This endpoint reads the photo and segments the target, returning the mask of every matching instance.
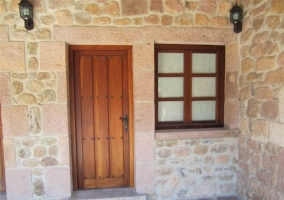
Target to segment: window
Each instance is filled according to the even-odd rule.
[[[155,46],[155,101],[156,129],[198,128],[219,127],[223,127],[224,115],[224,90],[225,46],[184,45],[170,45],[160,44]]]

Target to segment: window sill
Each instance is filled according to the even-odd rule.
[[[204,129],[176,129],[160,130],[156,130],[155,133],[156,140],[173,140],[192,139],[198,139],[213,138],[232,137],[237,137],[239,133],[239,130],[237,129],[216,128],[215,128],[208,128]]]

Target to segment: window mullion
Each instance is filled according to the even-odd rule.
[[[184,79],[185,83],[184,90],[184,122],[187,123],[191,123],[191,114],[192,110],[191,105],[192,98],[191,89],[192,69],[191,71],[192,64],[191,60],[192,60],[191,56],[192,52],[191,50],[187,50],[185,51],[184,70]]]

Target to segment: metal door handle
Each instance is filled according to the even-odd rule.
[[[123,121],[124,123],[124,129],[127,134],[128,130],[128,123],[129,119],[127,113],[124,118],[120,117],[119,119]]]

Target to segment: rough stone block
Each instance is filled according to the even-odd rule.
[[[225,99],[238,99],[239,94],[238,91],[238,74],[239,76],[238,72],[228,72],[227,74],[226,72],[225,87]]]
[[[135,123],[134,121],[135,128],[135,132],[154,132],[155,128],[155,124],[154,117],[150,117],[148,116],[153,116],[155,112],[154,111],[154,103],[135,103],[134,108],[134,115]]]
[[[0,101],[2,106],[5,105],[9,105],[11,104],[10,99],[11,101],[10,96],[10,77],[9,73],[0,73]]]
[[[135,44],[133,46],[133,68],[134,70],[141,69],[149,69],[154,70],[154,56],[153,58],[154,52],[154,43],[152,42],[147,42],[149,43]]]
[[[134,92],[134,97],[135,101],[149,101],[154,102],[154,72],[151,70],[134,70],[134,84],[133,88]]]
[[[252,126],[252,139],[259,142],[268,142],[268,125],[267,121],[263,120],[258,120],[254,122]]]
[[[139,193],[150,193],[155,191],[155,163],[153,162],[148,162],[146,163],[138,163],[136,164],[135,175],[135,179],[136,191]]]
[[[269,142],[270,142],[277,145],[281,147],[284,147],[284,124],[280,124],[275,122],[270,122],[269,131]]]
[[[135,158],[136,162],[154,162],[155,158],[155,144],[154,133],[139,133],[135,134]]]
[[[2,26],[1,24],[0,29],[1,36],[0,39],[1,42],[8,42],[9,38],[9,32],[8,34],[9,28],[9,26]]]
[[[238,128],[238,124],[239,108],[239,101],[237,100],[227,100],[229,99],[225,100],[225,107],[224,118],[224,122],[225,126],[231,129],[233,129]]]
[[[45,189],[46,197],[49,198],[59,198],[70,197],[71,195],[71,185],[70,168],[66,167],[53,167],[51,168],[45,168]]]
[[[16,200],[20,199],[23,200],[28,200],[33,199],[32,186],[32,179],[31,170],[29,169],[15,169],[11,170],[6,170],[6,187],[7,199],[11,199]]]
[[[68,166],[70,165],[70,157],[71,153],[70,150],[70,146],[69,146],[71,141],[70,141],[68,136],[59,136],[58,139],[58,157],[59,165],[63,165]]]
[[[29,130],[28,125],[29,127],[28,114],[28,107],[26,106],[6,106],[1,108],[2,110],[2,116],[3,134],[4,138],[7,137],[21,137],[26,136],[29,134]]]
[[[130,16],[137,15],[146,14],[148,11],[148,1],[138,0],[134,1],[128,0],[122,0],[121,3],[122,15]]]
[[[24,47],[24,43],[22,42],[1,42],[0,45],[0,53],[1,51],[0,58],[1,62],[0,63],[0,71],[4,72],[17,71],[25,71],[25,59],[24,54],[25,56]]]
[[[67,135],[68,133],[68,122],[67,105],[57,105],[50,104],[46,105],[42,105],[42,124],[43,134],[46,135]]]
[[[40,45],[40,64],[41,62],[40,69],[43,70],[66,70],[66,51],[65,49],[66,47],[64,42],[41,42]]]
[[[57,102],[59,103],[63,103],[67,104],[67,90],[68,92],[67,81],[66,72],[58,72],[57,75]]]

